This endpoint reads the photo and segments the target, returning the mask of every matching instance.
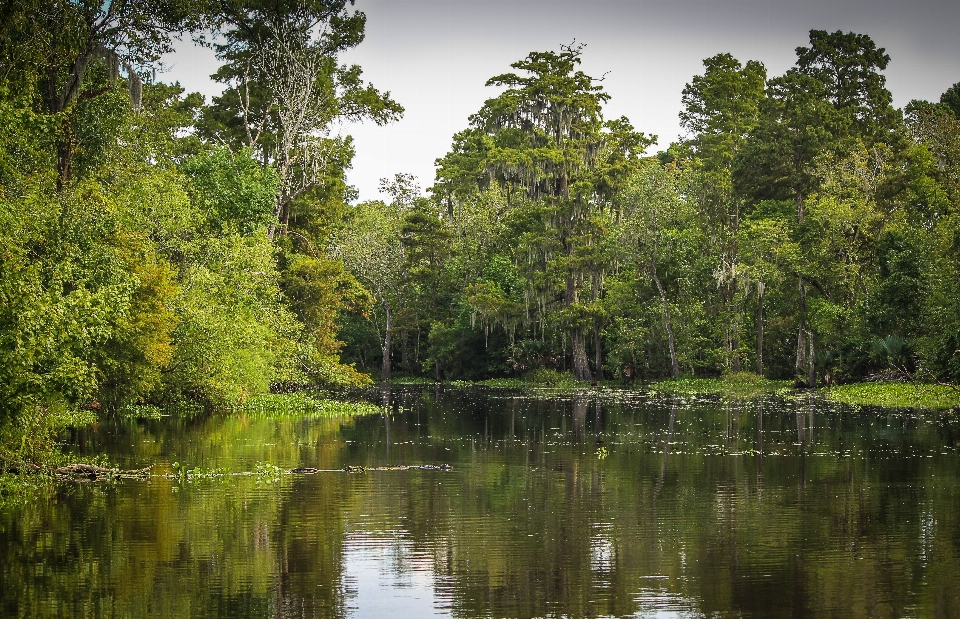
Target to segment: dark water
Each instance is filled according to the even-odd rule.
[[[75,451],[106,454],[127,469],[157,463],[156,473],[169,472],[173,462],[205,472],[254,472],[259,474],[58,485],[49,499],[0,512],[0,617],[960,617],[960,422],[952,414],[835,407],[810,399],[785,400],[773,397],[746,403],[612,392],[530,397],[500,390],[394,389],[388,415],[340,422],[234,417],[107,423],[73,437]],[[453,471],[415,469],[280,475],[269,466],[329,469],[451,463]]]

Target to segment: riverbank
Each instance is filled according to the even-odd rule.
[[[502,389],[547,389],[561,391],[572,391],[595,388],[609,388],[689,395],[716,395],[731,399],[748,399],[770,394],[788,395],[799,392],[790,380],[772,380],[745,372],[710,378],[683,378],[676,380],[667,379],[641,384],[624,384],[618,381],[602,381],[596,384],[577,381],[569,374],[542,370],[517,378],[500,378],[481,381],[453,381],[441,383],[425,378],[395,378],[389,383],[398,386],[423,385],[438,385],[461,387],[481,386]],[[866,382],[821,388],[807,391],[829,401],[853,405],[938,410],[960,408],[960,387],[954,385],[886,382]]]

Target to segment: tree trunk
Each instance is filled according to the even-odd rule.
[[[798,330],[797,349],[795,368],[795,375],[798,381],[802,381],[805,372],[806,358],[805,326],[802,321]]]
[[[798,328],[797,351],[795,366],[795,374],[799,380],[806,374],[806,344],[805,340],[806,328],[806,299],[804,282],[801,277],[799,282],[800,300],[800,323]]]
[[[572,358],[574,375],[575,379],[581,381],[592,381],[592,376],[589,367],[589,363],[586,351],[586,338],[582,328],[577,327],[571,330]]]
[[[383,358],[381,372],[381,381],[388,381],[391,377],[391,363],[390,359],[391,355],[392,316],[392,311],[390,307],[387,303],[383,303],[386,315],[386,322],[384,338],[382,346]]]
[[[814,340],[812,332],[807,333],[809,344],[809,352],[807,361],[808,363],[808,376],[807,383],[810,388],[815,388],[817,384],[815,366],[815,355]]]
[[[741,370],[739,331],[739,317],[738,315],[739,309],[736,302],[733,307],[733,322],[731,326],[731,348],[734,373],[739,373]]]
[[[69,125],[69,120],[65,119],[62,128],[63,134],[56,140],[57,160],[57,177],[56,186],[58,191],[62,191],[70,182],[72,175],[72,161],[75,151],[75,146],[73,133]]]
[[[758,376],[763,377],[763,349],[764,327],[763,302],[764,300],[765,285],[763,282],[758,282],[758,312],[757,351],[757,372]]]
[[[678,361],[675,349],[674,336],[669,314],[669,308],[665,292],[657,274],[655,264],[651,262],[650,267],[651,274],[661,297],[664,309],[664,313],[665,327],[667,331],[669,350],[671,358],[672,372],[674,380],[679,379],[679,368]]]
[[[595,379],[598,381],[602,381],[604,377],[602,366],[602,344],[600,334],[599,324],[597,320],[594,320],[593,332],[594,336],[595,352]]]
[[[579,326],[573,326],[570,330],[572,353],[572,361],[574,376],[576,380],[585,381],[592,381],[592,376],[589,367],[589,362],[586,350],[586,339],[583,328]],[[575,279],[573,275],[567,275],[566,282],[565,300],[568,307],[578,302],[578,293]]]

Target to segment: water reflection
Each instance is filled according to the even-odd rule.
[[[117,422],[77,437],[76,448],[108,452],[125,467],[178,462],[227,472],[254,471],[258,462],[323,469],[325,474],[207,478],[189,482],[163,478],[112,485],[61,485],[54,500],[0,513],[0,616],[233,617],[680,617],[959,616],[958,421],[952,416],[834,408],[810,399],[769,398],[738,404],[704,398],[593,391],[570,395],[527,395],[491,390],[387,389],[374,393],[385,413],[347,423],[214,417],[189,421]],[[391,467],[451,463],[453,472]],[[345,465],[366,467],[366,473],[343,473]]]

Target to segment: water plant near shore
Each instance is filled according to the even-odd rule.
[[[736,399],[747,399],[770,393],[785,392],[791,388],[791,381],[775,380],[770,380],[751,373],[742,372],[730,374],[717,378],[684,378],[676,380],[666,380],[653,383],[649,387],[651,391],[684,394],[718,394],[724,397]]]
[[[910,383],[858,383],[826,388],[821,391],[825,398],[832,401],[859,406],[874,406],[925,409],[948,409],[960,407],[960,388],[950,385]]]

